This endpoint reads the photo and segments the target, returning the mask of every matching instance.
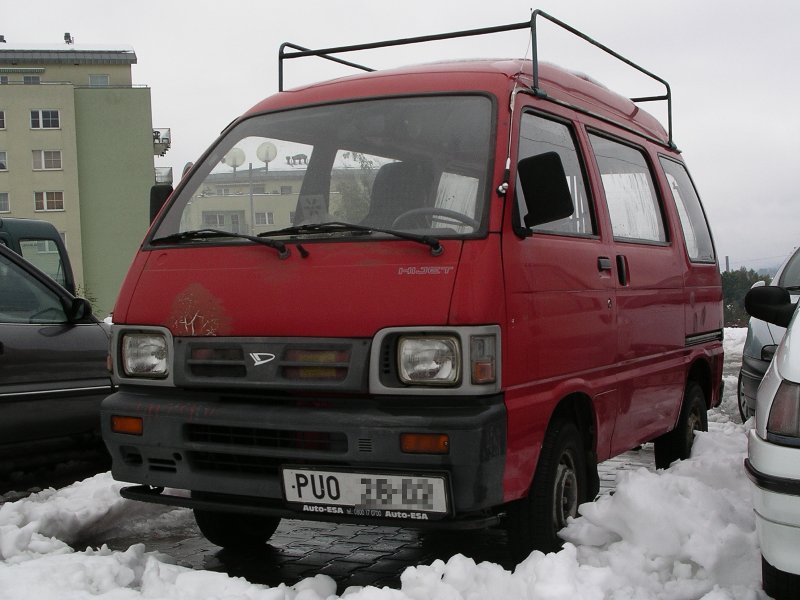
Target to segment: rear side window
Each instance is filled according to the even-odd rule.
[[[665,243],[667,239],[663,216],[647,161],[640,150],[594,134],[590,134],[590,139],[600,172],[611,219],[613,235],[616,240]]]
[[[699,197],[684,165],[665,157],[660,157],[660,161],[663,168],[678,211],[687,251],[689,257],[692,262],[715,262],[716,258],[710,231]]]
[[[543,118],[537,115],[527,113],[522,116],[519,151],[519,159],[535,156],[555,151],[560,157],[572,195],[573,203],[575,209],[572,215],[563,219],[533,227],[534,232],[579,235],[596,235],[595,221],[587,193],[582,166],[579,158],[571,129],[563,123]],[[520,222],[524,222],[524,217],[527,211],[525,200],[519,179],[516,188],[517,206],[520,213]]]

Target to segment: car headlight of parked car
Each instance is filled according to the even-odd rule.
[[[144,377],[157,378],[166,377],[169,371],[169,364],[168,341],[163,334],[156,332],[148,332],[144,333],[124,333],[121,342],[121,366],[125,375],[131,377]]]
[[[423,336],[403,336],[398,341],[398,374],[401,381],[406,384],[441,385],[456,385],[460,380],[461,349],[458,338],[454,336],[431,337]]]

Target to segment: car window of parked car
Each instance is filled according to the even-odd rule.
[[[800,249],[794,253],[794,254],[787,262],[780,275],[777,285],[779,286],[788,288],[800,286]]]
[[[662,156],[660,160],[676,204],[688,254],[691,261],[713,263],[716,259],[714,248],[710,231],[698,194],[684,165]]]
[[[54,291],[4,256],[0,255],[0,323],[35,323],[42,324],[67,322],[67,318],[59,297]]]
[[[590,138],[601,176],[611,220],[613,235],[616,240],[646,242],[666,243],[668,239],[661,208],[647,160],[641,150],[591,133]]]

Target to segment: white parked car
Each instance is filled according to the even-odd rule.
[[[753,497],[757,529],[762,555],[762,578],[764,590],[776,600],[797,599],[800,586],[800,327],[794,315],[796,306],[788,290],[773,286],[753,288],[746,296],[745,303],[748,313],[767,322],[788,328],[763,379],[757,393],[755,427],[749,434],[748,451],[745,467],[753,484]]]

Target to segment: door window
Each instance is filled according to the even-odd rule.
[[[613,235],[616,240],[667,243],[667,236],[661,209],[647,162],[642,152],[635,148],[591,133],[590,138],[601,176],[611,220]]]
[[[584,173],[572,131],[566,124],[528,113],[522,116],[519,151],[519,159],[535,156],[555,151],[560,157],[572,195],[573,203],[575,209],[572,215],[557,221],[539,225],[532,228],[536,232],[579,235],[596,235],[594,216],[586,189]],[[527,213],[525,199],[518,177],[516,189],[518,215],[522,224]]]
[[[58,247],[54,241],[49,239],[26,239],[19,241],[21,253],[23,257],[63,286],[66,286],[65,271],[60,252]]]
[[[67,321],[66,315],[59,298],[54,292],[45,285],[34,278],[26,271],[8,259],[4,256],[0,256],[0,323],[63,323]]]

